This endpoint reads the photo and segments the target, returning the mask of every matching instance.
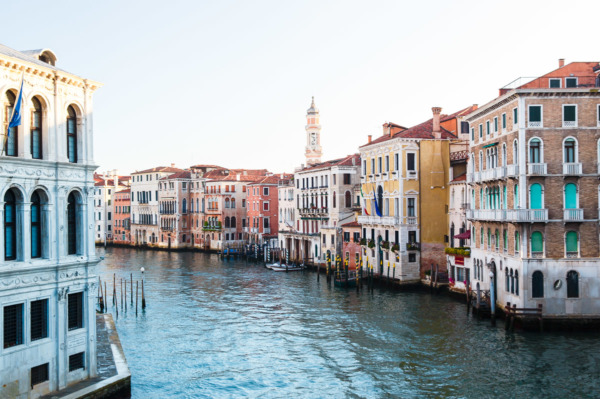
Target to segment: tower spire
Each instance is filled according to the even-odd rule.
[[[320,114],[314,103],[314,97],[313,95],[310,108],[307,111],[307,123],[305,128],[307,136],[306,151],[305,150],[306,164],[309,165],[313,165],[321,162],[322,149],[320,143],[320,134],[321,130],[320,119]]]

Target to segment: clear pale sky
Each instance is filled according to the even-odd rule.
[[[321,112],[323,159],[332,159],[356,152],[370,133],[378,137],[386,120],[410,127],[431,117],[431,106],[441,106],[446,114],[473,104],[484,104],[498,95],[498,89],[520,76],[537,76],[557,68],[559,57],[570,61],[600,61],[597,17],[600,13],[600,1],[252,1],[75,1],[41,2],[24,1],[3,3],[0,30],[2,43],[18,50],[50,48],[58,55],[57,66],[77,75],[102,82],[105,86],[96,92],[94,103],[95,159],[100,171],[117,169],[122,173],[173,163],[180,168],[202,163],[237,168],[266,168],[274,172],[291,172],[304,161],[305,115],[312,95]]]

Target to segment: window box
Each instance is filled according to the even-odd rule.
[[[410,251],[419,251],[420,249],[420,243],[414,242],[410,242],[406,244],[406,249]]]
[[[445,248],[445,253],[449,255],[455,255],[467,257],[470,257],[470,247],[458,247],[456,248],[449,247]]]

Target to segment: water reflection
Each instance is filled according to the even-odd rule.
[[[117,327],[132,373],[133,398],[200,397],[340,397],[566,397],[597,397],[600,359],[600,338],[590,334],[506,334],[502,328],[492,328],[489,323],[467,316],[464,304],[422,292],[346,291],[327,287],[324,277],[318,283],[313,273],[274,273],[260,266],[232,260],[223,262],[214,255],[195,253],[174,253],[120,249],[109,249],[99,254],[107,258],[99,265],[99,273],[111,292],[113,272],[119,277],[141,279],[139,268],[144,266],[148,308],[136,317],[130,304],[127,312],[119,312]]]

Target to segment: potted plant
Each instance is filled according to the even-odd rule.
[[[392,251],[397,253],[399,250],[399,245],[398,243],[394,243],[392,246]]]
[[[374,239],[373,241],[372,239],[368,241],[368,247],[372,249],[373,247],[374,249],[375,245]]]
[[[367,240],[365,238],[361,238],[360,241],[360,245],[367,245]]]
[[[389,248],[389,242],[387,241],[382,241],[381,246],[383,249],[388,250]]]

